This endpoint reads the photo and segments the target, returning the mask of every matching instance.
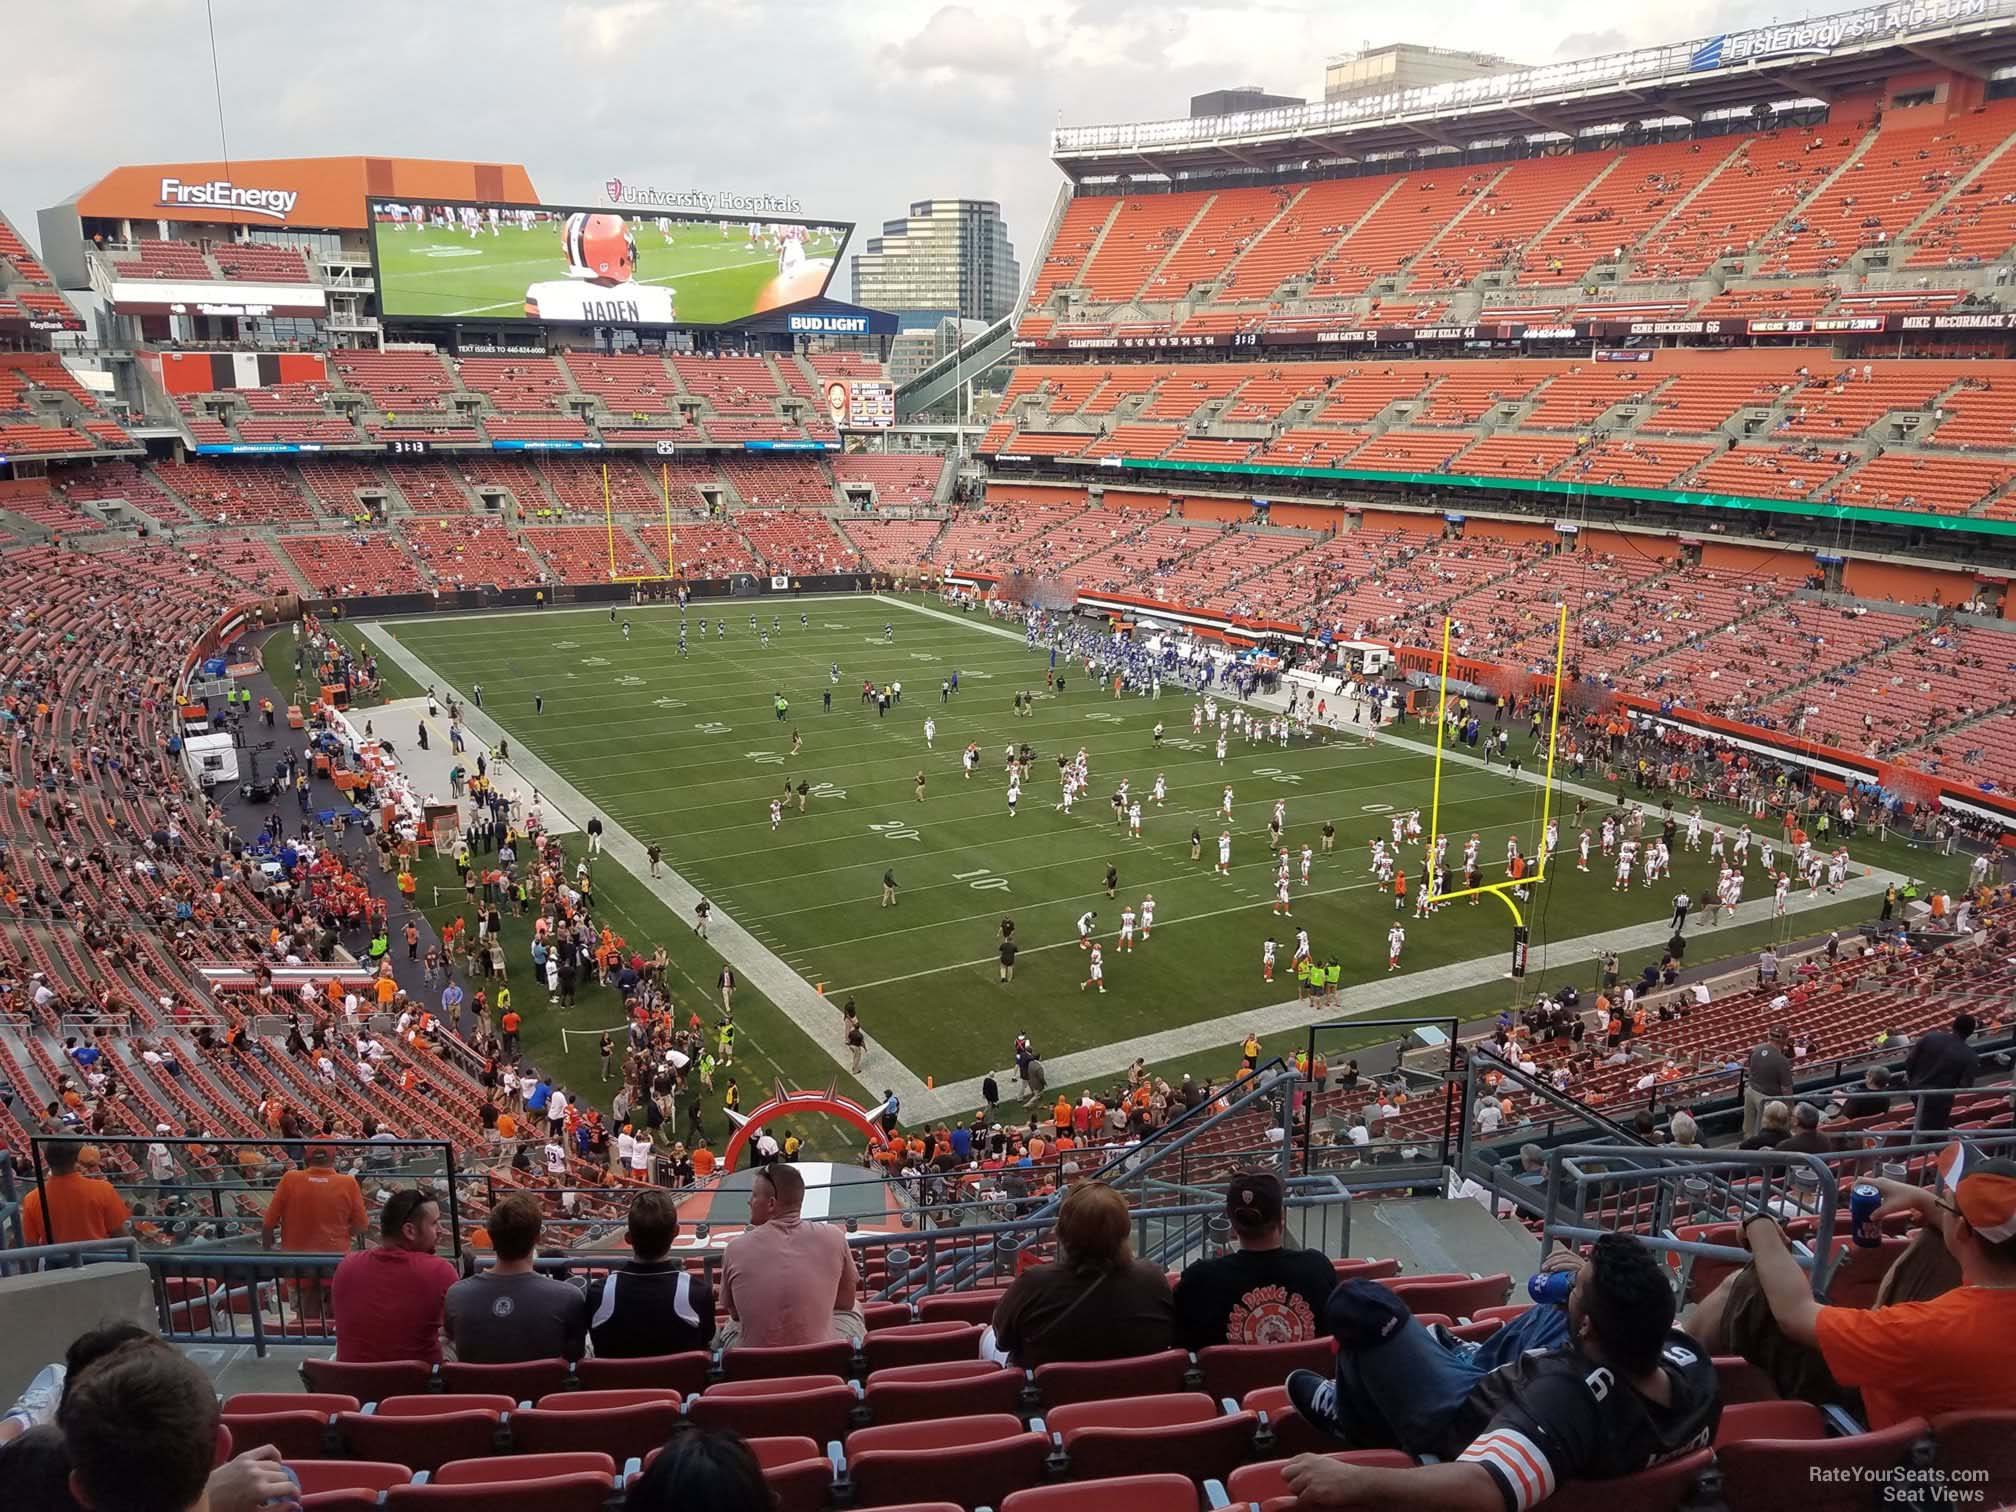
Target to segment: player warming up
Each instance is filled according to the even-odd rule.
[[[1088,987],[1096,986],[1098,991],[1103,995],[1106,990],[1103,984],[1103,953],[1101,947],[1095,944],[1090,947],[1088,962],[1088,976],[1081,984],[1081,993]]]

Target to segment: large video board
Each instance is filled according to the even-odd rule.
[[[824,294],[852,226],[795,220],[739,220],[575,207],[472,203],[410,203],[373,199],[369,205],[380,312],[387,319],[478,322],[521,320],[552,324],[635,326],[722,326]]]

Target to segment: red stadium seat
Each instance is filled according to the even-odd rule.
[[[1061,1440],[1074,1480],[1124,1476],[1146,1464],[1196,1480],[1223,1479],[1250,1457],[1259,1420],[1250,1412],[1223,1413],[1211,1397],[1200,1391],[1064,1405],[1045,1415],[1045,1425]]]
[[[380,1493],[393,1486],[411,1482],[414,1471],[404,1464],[344,1459],[290,1459],[285,1462],[300,1486],[302,1506],[309,1512],[360,1512],[380,1506]]]
[[[1466,1342],[1479,1342],[1490,1337],[1505,1326],[1503,1318],[1492,1318],[1450,1326],[1450,1333],[1453,1338]]]
[[[1888,1473],[1911,1460],[1930,1434],[1930,1425],[1923,1419],[1910,1419],[1880,1431],[1848,1438],[1776,1440],[1761,1439],[1725,1444],[1713,1452],[1723,1478],[1725,1498],[1731,1507],[1788,1507],[1803,1512],[1869,1512],[1882,1504]],[[1825,1479],[1815,1472],[1841,1472]]]
[[[568,1377],[568,1361],[556,1358],[504,1364],[472,1364],[444,1361],[439,1370],[443,1390],[452,1393],[497,1393],[510,1396],[514,1401],[534,1400],[563,1389]]]
[[[1327,1337],[1305,1342],[1257,1345],[1214,1345],[1198,1351],[1197,1362],[1203,1378],[1203,1388],[1214,1400],[1239,1400],[1259,1388],[1280,1385],[1294,1369],[1310,1369],[1326,1376],[1333,1374],[1336,1352],[1335,1341]]]
[[[252,1415],[279,1412],[318,1412],[328,1415],[346,1411],[356,1411],[363,1405],[357,1398],[344,1393],[322,1392],[252,1392],[234,1394],[223,1401],[221,1409],[226,1414]]]
[[[1673,1512],[1692,1503],[1698,1482],[1717,1460],[1716,1452],[1705,1448],[1644,1471],[1618,1479],[1572,1481],[1562,1486],[1543,1505],[1553,1512],[1618,1512],[1619,1508],[1634,1512]],[[1754,1505],[1731,1498],[1727,1504],[1733,1508]],[[1804,1503],[1785,1504],[1806,1512]]]
[[[1934,1438],[1934,1465],[1938,1468],[1987,1474],[1986,1482],[1966,1482],[1967,1489],[1980,1491],[1985,1506],[2000,1507],[2016,1504],[2016,1412],[1955,1412],[1933,1418],[1931,1425]]]
[[[1283,1478],[1288,1457],[1239,1467],[1225,1480],[1227,1492],[1235,1502],[1293,1505],[1293,1498]],[[1396,1450],[1330,1451],[1328,1457],[1347,1463],[1380,1468],[1408,1468],[1416,1463],[1412,1458]]]
[[[338,1393],[239,1393],[223,1402],[222,1418],[240,1449],[271,1445],[286,1458],[316,1459],[328,1451],[332,1418],[335,1413],[358,1410],[360,1403],[353,1397]]]
[[[1350,1279],[1380,1280],[1399,1276],[1401,1268],[1398,1259],[1372,1259],[1338,1258],[1333,1260],[1333,1267],[1340,1281]]]
[[[1027,1380],[1024,1372],[985,1361],[973,1360],[890,1367],[871,1373],[864,1384],[864,1397],[871,1420],[877,1424],[915,1421],[938,1416],[963,1416],[1020,1411]]]
[[[496,1508],[516,1506],[546,1512],[601,1512],[615,1490],[615,1465],[606,1455],[570,1453],[544,1455],[516,1455],[457,1461],[443,1465],[427,1484],[388,1489],[386,1508],[463,1508],[470,1512],[496,1512]]]
[[[854,1374],[854,1348],[849,1340],[835,1340],[815,1345],[778,1347],[735,1347],[722,1352],[722,1367],[725,1378],[730,1381],[828,1375],[846,1378]]]
[[[317,1411],[295,1412],[237,1413],[226,1411],[220,1419],[231,1434],[233,1442],[240,1450],[270,1445],[285,1458],[312,1459],[330,1451],[331,1414]]]
[[[414,1361],[359,1363],[309,1359],[301,1362],[300,1373],[310,1392],[350,1395],[361,1403],[428,1391],[434,1368],[426,1362]]]
[[[1098,1362],[1056,1362],[1037,1367],[1033,1375],[1041,1400],[1050,1408],[1077,1402],[1184,1391],[1190,1363],[1187,1351],[1172,1350],[1138,1357]]]
[[[1509,1293],[1512,1278],[1502,1273],[1489,1276],[1451,1280],[1433,1280],[1402,1278],[1386,1283],[1416,1313],[1444,1313],[1457,1318],[1472,1317],[1480,1308],[1504,1304]]]
[[[822,1512],[832,1498],[835,1469],[818,1442],[801,1435],[744,1440],[763,1468],[764,1479],[777,1501],[773,1512]]]
[[[430,1479],[434,1485],[465,1485],[490,1484],[510,1480],[537,1479],[559,1475],[596,1474],[612,1479],[618,1466],[608,1455],[596,1453],[570,1452],[532,1455],[518,1454],[452,1462],[444,1465]]]
[[[905,1326],[917,1320],[908,1303],[888,1301],[868,1302],[862,1309],[866,1329],[871,1332],[887,1328]]]
[[[1780,1400],[1775,1384],[1765,1372],[1739,1356],[1714,1356],[1713,1363],[1717,1374],[1719,1395],[1725,1407],[1740,1403]]]
[[[859,1506],[885,1506],[922,1496],[949,1497],[966,1508],[998,1504],[1002,1495],[1043,1481],[1050,1444],[1042,1434],[1030,1431],[1010,1413],[866,1427],[855,1431],[847,1443],[847,1469]]]
[[[1196,1512],[1200,1500],[1197,1487],[1183,1476],[1170,1474],[1146,1474],[1102,1480],[1044,1486],[1013,1492],[1000,1505],[1000,1512],[1121,1512]]]
[[[1845,1236],[1835,1241],[1835,1267],[1828,1279],[1827,1298],[1829,1305],[1861,1309],[1873,1307],[1884,1276],[1911,1241],[1900,1237],[1884,1238],[1877,1247],[1861,1247]]]
[[[516,1405],[512,1398],[501,1395],[438,1395],[391,1397],[379,1401],[376,1412],[341,1413],[335,1421],[339,1437],[356,1457],[399,1462],[430,1471],[451,1460],[487,1455],[495,1449],[499,1420]]]
[[[919,1321],[937,1321],[952,1320],[985,1324],[991,1323],[996,1308],[1006,1288],[993,1288],[931,1294],[921,1297],[916,1305]]]
[[[863,1340],[862,1349],[865,1370],[869,1372],[904,1365],[976,1360],[981,1339],[986,1330],[982,1325],[961,1323],[955,1320],[916,1323],[873,1331]]]
[[[660,1388],[690,1395],[706,1387],[711,1357],[706,1351],[691,1351],[677,1354],[628,1358],[586,1358],[576,1363],[575,1374],[583,1390]]]
[[[1301,1453],[1327,1453],[1336,1451],[1339,1441],[1307,1422],[1289,1401],[1285,1385],[1258,1388],[1245,1394],[1240,1400],[1241,1409],[1266,1415],[1262,1432],[1273,1437],[1270,1453],[1286,1457]]]
[[[682,1416],[682,1399],[677,1392],[647,1389],[558,1392],[539,1399],[534,1408],[515,1411],[509,1422],[513,1448],[520,1453],[601,1452],[620,1463],[644,1456],[663,1443]]]
[[[1810,1440],[1826,1437],[1826,1425],[1818,1407],[1805,1400],[1779,1400],[1725,1404],[1715,1438],[1717,1446],[1745,1440],[1765,1439],[1780,1440]]]
[[[810,1436],[823,1443],[846,1437],[857,1400],[854,1390],[836,1375],[716,1383],[687,1402],[688,1415],[703,1427],[732,1429],[745,1437]]]

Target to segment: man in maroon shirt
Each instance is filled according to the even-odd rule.
[[[417,1189],[395,1192],[387,1199],[381,1212],[380,1241],[377,1247],[348,1255],[337,1268],[332,1285],[339,1362],[418,1360],[437,1363],[442,1359],[441,1338],[444,1296],[458,1278],[454,1265],[435,1253],[439,1240],[439,1208],[433,1195]]]

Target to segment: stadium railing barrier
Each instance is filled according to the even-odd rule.
[[[1739,1267],[1748,1263],[1747,1249],[1698,1236],[1756,1213],[1771,1212],[1792,1227],[1793,1252],[1811,1275],[1815,1296],[1822,1297],[1851,1252],[1834,1242],[1845,1230],[1846,1192],[1858,1182],[1878,1177],[1922,1186],[1936,1179],[1936,1161],[1958,1136],[1977,1159],[2016,1154],[2016,1129],[1931,1135],[1917,1142],[1821,1154],[1779,1150],[1696,1149],[1670,1146],[1568,1145],[1548,1151],[1539,1252],[1543,1258],[1556,1243],[1579,1246],[1609,1232],[1626,1233],[1669,1257],[1684,1291],[1697,1260]]]
[[[335,1149],[335,1167],[358,1177],[368,1204],[379,1187],[426,1185],[440,1196],[445,1225],[459,1254],[464,1180],[470,1174],[459,1165],[453,1145],[445,1141],[317,1137],[248,1139],[171,1133],[154,1135],[38,1134],[30,1137],[31,1189],[41,1193],[47,1172],[46,1153],[51,1145],[93,1146],[105,1157],[106,1179],[133,1212],[135,1228],[149,1252],[165,1249],[226,1250],[249,1238],[255,1251],[265,1203],[287,1169],[300,1164],[309,1145]],[[174,1170],[165,1180],[152,1175],[148,1150],[157,1144],[167,1151]]]

